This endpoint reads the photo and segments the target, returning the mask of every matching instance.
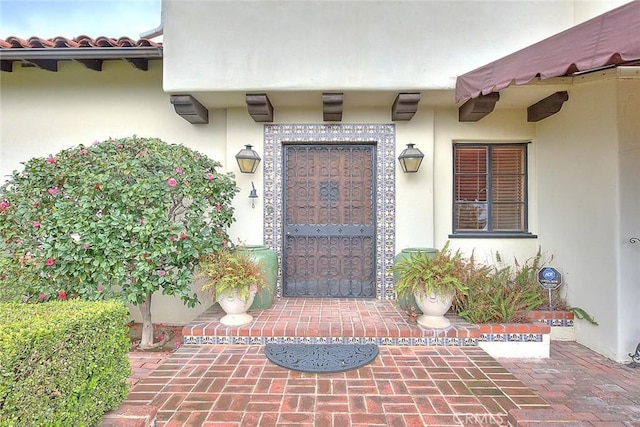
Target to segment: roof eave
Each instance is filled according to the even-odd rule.
[[[162,47],[133,47],[99,48],[101,49],[81,47],[83,48],[52,48],[0,49],[0,60],[71,60],[94,59],[161,59],[163,55]]]

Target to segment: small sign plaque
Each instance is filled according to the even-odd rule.
[[[549,290],[558,288],[562,283],[562,274],[556,269],[552,267],[542,267],[538,272],[538,281],[542,287]]]

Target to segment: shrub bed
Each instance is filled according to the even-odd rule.
[[[128,392],[126,380],[130,373],[129,359],[127,355],[130,345],[127,328],[128,312],[122,303],[114,301],[96,302],[70,300],[32,304],[0,303],[0,426],[58,425],[65,426],[85,426],[98,425],[104,413],[117,407],[125,398]]]

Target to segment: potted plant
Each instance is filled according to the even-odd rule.
[[[199,266],[199,276],[207,281],[202,285],[201,289],[213,294],[214,301],[218,302],[226,314],[220,319],[221,323],[227,326],[240,326],[251,322],[253,318],[247,311],[252,304],[257,291],[267,291],[266,279],[260,264],[251,259],[250,255],[239,248],[225,248],[207,255],[201,259]]]
[[[399,278],[395,284],[395,290],[399,297],[414,296],[417,303],[423,314],[416,320],[421,327],[438,329],[450,326],[450,321],[443,316],[450,308],[457,292],[462,295],[467,292],[467,287],[464,282],[466,264],[458,250],[453,255],[449,249],[449,242],[433,256],[434,253],[418,251],[400,260],[392,266],[392,271],[399,274]]]

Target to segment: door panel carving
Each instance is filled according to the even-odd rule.
[[[284,145],[285,172],[284,231],[283,270],[284,274],[283,295],[288,296],[325,297],[375,297],[375,260],[374,181],[375,147],[371,145]]]

